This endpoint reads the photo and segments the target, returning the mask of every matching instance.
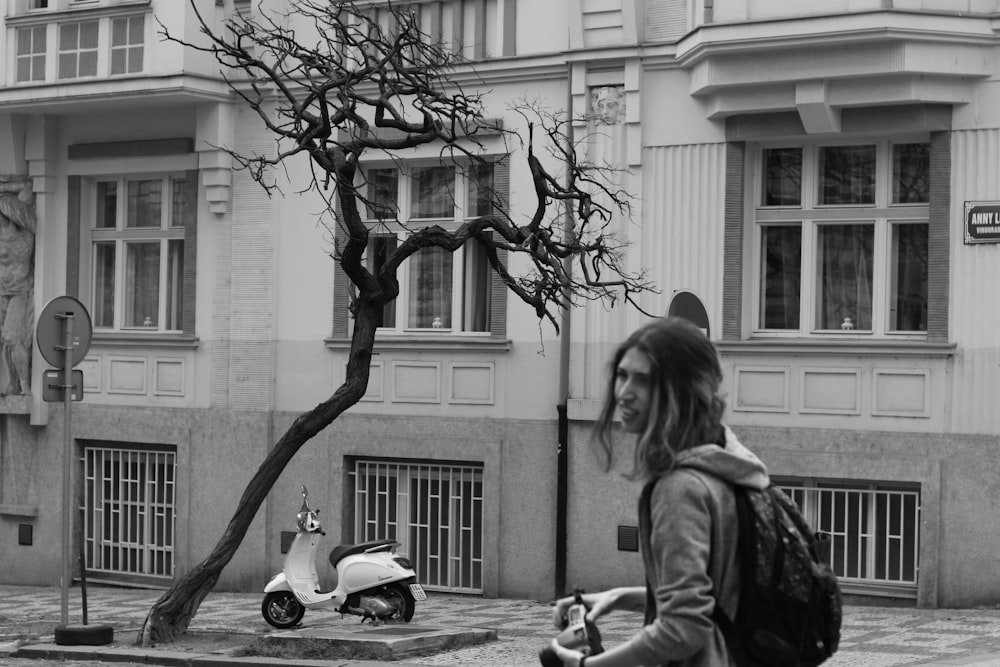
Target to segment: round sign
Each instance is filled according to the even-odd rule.
[[[92,335],[92,322],[88,311],[77,299],[67,296],[58,296],[48,302],[37,319],[36,336],[39,351],[44,359],[54,366],[61,368],[65,366],[65,322],[69,321],[71,325],[72,348],[71,353],[71,365],[75,366],[85,357],[90,347]],[[72,314],[72,318],[66,317]]]

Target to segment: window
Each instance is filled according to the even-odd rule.
[[[754,215],[756,254],[755,333],[768,335],[854,335],[903,336],[926,335],[928,295],[929,143],[880,141],[847,145],[809,144],[763,147],[756,153],[761,175]]]
[[[810,525],[831,537],[831,566],[843,583],[869,589],[889,589],[900,595],[915,595],[919,571],[920,519],[921,505],[919,485],[884,483],[826,483],[813,480],[790,479],[785,481],[774,480],[777,486],[796,502]]]
[[[97,75],[98,38],[99,21],[84,21],[85,22],[62,23],[59,27],[58,79],[78,78]]]
[[[83,470],[85,531],[83,549],[89,574],[116,582],[135,582],[142,578],[170,579],[174,574],[176,454],[173,447],[135,447],[109,443],[93,443],[83,449]]]
[[[94,180],[92,192],[93,210],[92,247],[92,320],[95,328],[152,332],[175,332],[183,329],[183,293],[185,221],[189,188],[185,176],[135,176]]]
[[[45,80],[46,56],[46,26],[34,26],[16,29],[16,82],[35,81],[41,81]]]
[[[419,582],[433,590],[480,593],[483,589],[484,541],[483,490],[483,465],[454,463],[444,464],[411,460],[359,459],[352,463],[355,543],[389,538],[401,542],[400,550],[414,563]]]
[[[435,224],[453,228],[465,220],[489,213],[493,206],[494,165],[487,164],[464,170],[442,165],[368,169],[365,173],[364,193],[367,200],[366,217],[372,226],[367,255],[368,268],[376,273],[412,228]],[[408,259],[400,270],[400,294],[397,300],[384,306],[380,325],[383,329],[404,330],[491,332],[492,291],[491,270],[486,251],[473,240],[455,254],[436,247],[424,248]]]
[[[110,75],[141,72],[143,68],[144,38],[144,19],[142,15],[111,19],[111,50]]]
[[[12,34],[15,43],[13,69],[7,71],[8,80],[17,83],[49,82],[142,73],[145,67],[147,15],[131,9],[126,13],[91,18],[102,4],[88,1],[79,3],[79,7],[67,7],[63,4],[38,4],[28,8],[40,14],[59,10],[48,23],[40,24],[33,17],[32,24],[15,27]],[[64,12],[67,8],[75,11]]]

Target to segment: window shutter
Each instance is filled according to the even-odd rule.
[[[687,0],[648,0],[646,7],[646,20],[645,27],[647,40],[654,42],[666,41],[671,42],[679,40],[687,31]]]
[[[66,295],[79,298],[81,248],[80,247],[81,221],[81,194],[82,180],[80,175],[68,176],[67,193],[67,216]]]
[[[199,170],[190,170],[185,173],[183,227],[184,225],[184,251],[182,283],[183,304],[182,309],[182,329],[184,333],[194,335],[195,331],[196,279],[197,251],[197,220],[199,181]]]
[[[507,287],[495,272],[491,271],[491,338],[505,339],[507,335]],[[494,165],[494,190],[502,210],[509,210],[509,157],[505,156]],[[498,258],[503,265],[507,267],[507,250],[498,250]]]
[[[951,170],[951,131],[931,133],[930,152],[930,191],[928,241],[928,309],[927,338],[929,342],[947,342],[948,336],[949,296],[949,225],[951,202],[950,182]]]
[[[723,309],[722,340],[740,340],[742,333],[742,299],[744,204],[745,144],[741,142],[729,142],[726,148],[726,163],[724,219]]]
[[[350,281],[338,260],[334,260],[334,282],[332,324],[331,338],[342,339],[348,336],[349,305]],[[347,236],[343,226],[339,224],[342,214],[339,196],[337,196],[335,206],[335,248],[342,248],[346,242]]]

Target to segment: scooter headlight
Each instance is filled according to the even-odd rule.
[[[402,556],[395,556],[392,560],[401,567],[405,569],[413,569],[411,562],[406,558]]]

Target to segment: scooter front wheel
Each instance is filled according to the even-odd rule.
[[[274,591],[266,595],[262,603],[262,614],[267,623],[276,628],[283,629],[297,625],[304,616],[305,608],[294,596],[291,591]]]

